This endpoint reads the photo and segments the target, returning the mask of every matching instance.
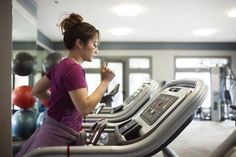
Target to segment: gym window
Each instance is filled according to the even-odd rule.
[[[230,65],[230,57],[201,57],[197,56],[199,57],[175,57],[175,79],[190,78],[197,78],[203,80],[208,86],[208,95],[206,99],[202,104],[201,106],[204,108],[210,108],[211,106],[211,82],[211,78],[210,69],[213,67],[221,67],[227,64]]]
[[[129,87],[128,92],[129,90],[129,96],[133,94],[137,88],[137,85],[141,85],[141,83],[145,82],[151,79],[151,58],[147,57],[130,57],[129,59],[128,57],[129,65],[129,72],[128,70],[129,76]]]

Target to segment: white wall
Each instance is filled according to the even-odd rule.
[[[153,64],[152,62],[153,69],[152,73],[153,75],[153,79],[155,79],[159,81],[170,80],[174,79],[174,67],[175,69],[174,61],[174,57],[179,56],[227,56],[231,57],[232,65],[232,69],[235,74],[236,74],[236,50],[232,51],[220,50],[100,50],[98,55],[105,56],[152,56],[152,58]]]

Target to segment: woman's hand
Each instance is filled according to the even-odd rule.
[[[115,76],[114,72],[110,69],[108,68],[107,64],[106,64],[102,66],[101,71],[102,80],[109,82],[108,83],[113,80],[113,79]]]

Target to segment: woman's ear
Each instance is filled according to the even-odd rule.
[[[75,44],[75,46],[81,49],[83,45],[83,43],[80,39],[76,39]]]

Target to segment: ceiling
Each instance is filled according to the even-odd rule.
[[[85,21],[91,23],[99,29],[101,33],[101,40],[108,42],[236,42],[236,17],[229,17],[227,13],[229,10],[236,9],[236,0],[174,0],[150,0],[146,1],[142,0],[81,0],[35,0],[37,7],[37,26],[40,31],[52,41],[62,41],[62,36],[60,30],[56,24],[60,22],[67,14],[73,12],[81,14]],[[114,12],[114,8],[120,5],[133,5],[141,7],[141,11],[139,15],[135,16],[119,16]],[[125,35],[114,35],[111,33],[111,29],[121,27],[129,28],[129,34]],[[210,35],[195,36],[193,32],[199,29],[210,29],[212,34]]]
[[[24,42],[31,41],[35,41],[37,38],[37,27],[31,22],[25,17],[27,16],[23,16],[21,12],[14,8],[13,11],[13,19],[12,17],[13,22],[12,29],[13,29],[12,36],[13,41],[26,41]]]

